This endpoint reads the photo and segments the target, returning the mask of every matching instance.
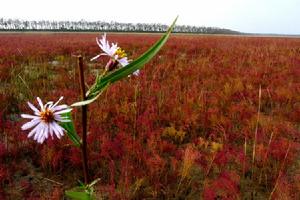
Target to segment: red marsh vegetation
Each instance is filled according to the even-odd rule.
[[[105,199],[283,199],[297,199],[300,195],[300,134],[300,38],[240,37],[188,35],[178,35],[174,34],[154,59],[145,66],[138,77],[133,76],[119,82],[108,88],[97,101],[89,106],[88,127],[88,150],[90,174],[93,179],[101,178],[95,187],[97,195]],[[38,33],[18,34],[0,33],[0,199],[63,199],[64,191],[78,184],[77,180],[82,180],[80,150],[74,147],[66,136],[59,140],[49,140],[41,145],[28,138],[26,133],[20,128],[24,122],[19,115],[29,111],[26,102],[30,101],[37,105],[36,96],[48,101],[64,96],[64,103],[68,104],[80,100],[80,90],[76,68],[76,59],[72,55],[84,55],[87,85],[92,84],[96,74],[101,72],[107,60],[103,58],[98,62],[89,62],[91,58],[99,53],[99,48],[95,42],[96,34],[59,33],[44,34]],[[129,59],[135,59],[152,45],[160,36],[153,34],[108,34],[108,39],[117,43],[127,52]],[[78,127],[80,122],[80,109],[74,109],[73,117]]]

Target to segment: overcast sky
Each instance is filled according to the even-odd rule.
[[[0,18],[14,18],[32,20],[70,20],[107,21],[130,22],[135,23],[139,22],[148,23],[157,23],[170,24],[177,15],[179,15],[178,24],[183,25],[210,26],[223,28],[227,28],[243,32],[258,33],[300,34],[300,0],[150,0],[146,1],[138,0],[81,0],[83,1],[75,0],[1,0],[0,5]]]

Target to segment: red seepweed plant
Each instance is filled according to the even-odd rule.
[[[298,123],[300,119],[298,71],[300,39],[294,38],[228,37],[218,36],[173,35],[162,50],[139,74],[109,87],[102,95],[100,101],[89,104],[87,141],[88,145],[88,163],[91,180],[102,178],[95,187],[97,194],[110,199],[176,198],[195,199],[269,199],[296,199],[299,194],[299,134]],[[27,139],[27,135],[14,128],[20,124],[18,113],[25,112],[24,101],[32,98],[35,93],[44,99],[65,94],[65,104],[70,105],[78,99],[79,84],[73,68],[76,64],[71,54],[78,54],[78,46],[83,57],[88,58],[98,54],[99,49],[92,34],[59,34],[31,35],[5,34],[0,37],[1,59],[1,91],[5,90],[0,97],[2,103],[0,123],[2,149],[0,159],[1,198],[46,198],[50,196],[58,196],[75,185],[78,178],[84,180],[82,173],[81,149],[73,147],[71,142],[65,136],[60,140],[47,140],[45,145],[37,145]],[[160,36],[140,34],[129,35],[111,34],[108,39],[119,42],[127,52],[129,58],[135,58]],[[105,65],[109,58],[105,57],[99,60],[85,63],[85,79],[88,85],[93,85],[95,75],[101,74],[100,67]],[[189,163],[185,152],[191,152],[192,160],[187,176],[180,182],[184,162]],[[80,130],[80,110],[73,109],[72,114],[76,130]],[[259,121],[257,125],[258,93],[261,84],[261,105]],[[257,126],[257,134],[254,163],[252,166],[254,137]],[[246,137],[247,141],[246,155],[244,147]],[[22,54],[15,50],[16,45]]]

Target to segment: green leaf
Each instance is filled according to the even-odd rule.
[[[176,18],[166,33],[151,47],[142,55],[138,58],[124,67],[120,68],[119,69],[96,80],[96,82],[90,89],[87,93],[87,100],[85,101],[79,102],[76,104],[80,105],[84,105],[88,104],[92,102],[99,97],[99,93],[106,89],[106,86],[130,75],[136,71],[137,70],[141,68],[154,57],[166,42],[170,35],[174,27],[178,17],[176,17]]]
[[[66,196],[67,196],[72,199],[77,200],[87,200],[85,199],[91,200],[95,198],[94,194],[94,185],[101,180],[100,179],[99,177],[98,179],[96,179],[89,184],[85,184],[80,181],[79,182],[80,186],[75,187],[70,190],[69,190],[65,192]]]
[[[65,193],[67,197],[68,197],[74,200],[92,200],[92,197],[88,194],[85,192],[80,192],[70,191],[66,191]]]
[[[88,100],[77,102],[72,104],[71,106],[73,107],[77,107],[86,105],[91,103],[97,99],[109,86],[111,84],[107,84],[96,96]]]
[[[65,129],[67,134],[71,140],[74,144],[75,146],[79,147],[81,146],[81,142],[80,138],[76,132],[72,118],[71,113],[72,112],[67,112],[69,113],[64,113],[63,112],[62,117],[68,117],[66,118],[72,121],[68,122],[64,122],[59,124]]]

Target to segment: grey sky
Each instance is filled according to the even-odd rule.
[[[109,0],[105,1],[101,0],[26,0],[1,0],[0,17],[7,18],[15,18],[33,20],[39,20],[43,19],[50,20],[79,20],[84,19],[90,21],[112,21],[137,23],[137,22],[170,24],[175,17],[179,15],[178,24],[183,24],[201,26],[212,26],[231,29],[244,32],[257,33],[300,34],[300,0],[204,0],[172,0],[150,0],[146,1],[138,0]]]

